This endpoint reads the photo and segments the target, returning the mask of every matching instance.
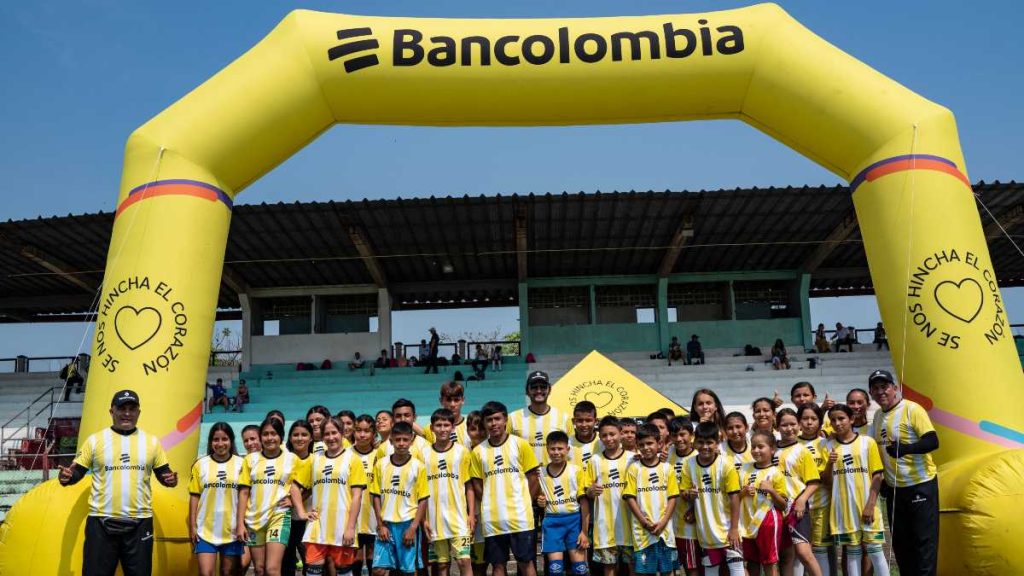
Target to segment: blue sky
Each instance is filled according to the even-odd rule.
[[[134,129],[251,47],[293,8],[376,15],[450,17],[582,17],[696,12],[741,7],[747,3],[589,0],[482,2],[478,0],[305,2],[219,0],[215,2],[8,2],[0,5],[0,130],[1,219],[113,210],[126,136]],[[337,127],[242,193],[240,203],[427,196],[627,190],[694,190],[738,187],[837,184],[837,177],[744,124],[717,122],[550,128],[488,128]],[[1024,4],[1006,1],[966,4],[948,1],[894,2],[890,0],[849,3],[810,1],[779,3],[807,27],[857,58],[955,113],[971,180],[1022,180],[1019,137],[1024,131],[1024,114],[1018,101],[1024,81],[1024,37],[1019,32]],[[77,350],[83,326],[0,326],[0,356],[57,354]],[[814,322],[845,318],[859,326],[873,325],[878,316],[872,298],[812,300]],[[396,319],[396,339],[415,340],[428,324],[453,321],[451,333],[466,320],[436,313]],[[473,317],[478,331],[515,329],[515,310]],[[1006,291],[1011,320],[1022,318],[1024,297],[1014,290]]]

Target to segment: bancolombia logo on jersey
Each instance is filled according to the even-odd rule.
[[[556,37],[540,34],[526,36],[511,34],[492,39],[482,36],[467,36],[459,38],[443,35],[432,36],[425,40],[423,32],[411,28],[396,29],[393,33],[392,65],[396,67],[416,66],[424,62],[431,66],[442,67],[455,65],[468,66],[515,66],[524,62],[535,65],[543,65],[554,61],[560,64],[568,64],[575,60],[586,63],[596,63],[608,58],[616,62],[627,60],[638,61],[648,57],[651,61],[666,58],[681,59],[695,55],[704,56],[737,54],[745,49],[743,31],[738,26],[726,25],[711,28],[706,19],[700,19],[696,30],[666,22],[662,24],[660,31],[646,30],[617,32],[608,35],[592,32],[577,33],[566,26],[558,28]],[[338,40],[353,40],[331,48],[328,52],[329,61],[379,48],[370,28],[337,30]],[[366,54],[346,63],[346,72],[350,73],[379,64],[376,54]]]

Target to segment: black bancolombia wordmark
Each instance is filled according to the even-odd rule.
[[[373,37],[367,39],[355,40],[328,49],[328,57],[330,61],[356,53],[379,48],[379,42]],[[378,65],[380,63],[376,54],[369,54],[350,59],[344,62],[346,73],[352,73],[361,69]],[[337,40],[345,40],[372,35],[372,30],[368,27],[337,30]]]

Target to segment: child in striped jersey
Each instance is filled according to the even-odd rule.
[[[775,440],[773,434],[757,430],[750,439],[753,462],[743,464],[738,475],[742,484],[739,522],[741,535],[743,539],[743,555],[749,571],[754,574],[762,573],[766,576],[779,576],[778,568],[780,539],[783,521],[780,510],[785,510],[788,503],[785,477],[774,463]]]
[[[674,514],[674,527],[678,557],[680,566],[687,576],[697,576],[700,569],[700,549],[696,537],[695,519],[693,510],[689,502],[682,500],[677,504]],[[682,472],[687,461],[697,456],[693,444],[693,425],[688,417],[676,417],[669,422],[669,430],[673,443],[668,455],[668,462],[676,476],[677,482],[681,483]]]
[[[587,575],[586,549],[590,547],[586,529],[590,519],[590,505],[585,493],[586,481],[583,470],[574,464],[566,461],[569,450],[569,437],[564,431],[553,431],[546,437],[546,448],[550,463],[541,469],[541,493],[536,500],[537,505],[544,508],[542,550],[548,561],[548,573],[552,576],[559,576],[565,573],[564,553],[568,553],[570,563],[570,575],[579,576]]]
[[[852,428],[853,411],[844,404],[837,404],[830,409],[829,415],[836,436],[827,442],[829,456],[822,475],[832,486],[832,501],[831,524],[836,546],[843,546],[847,576],[861,576],[862,544],[865,544],[876,576],[889,576],[889,568],[882,546],[885,541],[880,509],[876,505],[881,484],[883,468],[877,445],[872,437],[858,435]]]
[[[602,566],[603,576],[615,576],[618,563],[624,563],[632,576],[632,555],[628,513],[622,505],[622,492],[625,486],[626,470],[635,457],[635,453],[624,449],[621,444],[621,431],[624,422],[630,422],[635,429],[635,422],[631,419],[620,420],[612,416],[604,416],[598,426],[598,434],[604,449],[592,457],[587,468],[587,495],[593,503],[593,560]]]
[[[634,569],[637,574],[672,574],[678,561],[672,520],[679,493],[676,477],[669,465],[660,458],[659,430],[654,425],[646,424],[638,428],[637,441],[640,450],[639,457],[630,464],[626,472],[626,485],[623,491],[623,498],[630,512],[631,535],[634,551]]]
[[[847,394],[846,399],[846,403],[854,413],[852,427],[855,432],[862,435],[868,436],[872,435],[872,428],[867,416],[867,412],[870,407],[870,399],[867,391],[860,388],[853,388]]]
[[[830,531],[829,518],[831,499],[831,490],[829,486],[820,486],[811,497],[808,502],[811,519],[811,531],[810,540],[813,554],[823,575],[828,576],[832,574],[835,561],[835,552]],[[820,435],[823,417],[823,412],[816,403],[803,403],[797,411],[801,432],[798,438],[811,455],[820,475],[825,468],[828,452],[825,438]]]
[[[669,417],[661,411],[655,411],[647,416],[645,423],[655,427],[658,432],[659,456],[662,462],[666,460],[671,443],[669,436]]]
[[[247,455],[261,451],[260,433],[259,426],[250,424],[243,427],[241,434],[243,446]],[[238,573],[245,574],[251,563],[251,556],[248,547],[243,545],[243,552],[239,562]]]
[[[798,438],[800,428],[797,413],[788,407],[778,411],[776,418],[777,427],[781,438],[775,453],[775,460],[786,481],[787,493],[791,500],[791,504],[785,516],[785,527],[782,533],[781,550],[781,560],[783,575],[795,574],[794,566],[799,561],[799,572],[801,576],[805,568],[811,576],[820,576],[820,569],[813,555],[811,541],[811,518],[808,508],[808,502],[821,487],[820,473],[811,453]]]
[[[352,446],[354,443],[354,429],[356,414],[349,410],[341,410],[335,416],[343,425],[342,435],[347,443],[345,448]]]
[[[235,538],[238,497],[238,481],[244,460],[236,454],[233,429],[226,422],[217,422],[211,427],[208,437],[207,455],[198,459],[193,465],[189,488],[189,535],[197,556],[200,576],[214,576],[219,555],[222,573],[233,575],[245,546]]]
[[[374,442],[376,435],[376,420],[368,414],[363,414],[353,418],[354,423],[353,436],[353,451],[359,458],[362,463],[367,481],[367,489],[362,491],[357,529],[358,549],[357,556],[352,567],[353,574],[360,575],[365,564],[369,573],[372,574],[372,559],[377,529],[376,520],[373,513],[372,496],[368,488],[373,481],[377,458],[377,454]]]
[[[471,543],[475,517],[475,498],[472,488],[470,469],[471,453],[457,441],[454,432],[456,418],[447,408],[439,408],[432,414],[430,427],[434,441],[423,453],[429,493],[427,520],[423,528],[429,542],[428,556],[431,572],[434,576],[449,575],[451,561],[458,562],[461,576],[472,576]]]
[[[596,429],[597,417],[597,408],[591,401],[584,400],[577,403],[574,408],[572,421],[574,430],[574,434],[569,439],[569,460],[581,470],[585,470],[590,458],[602,449],[600,445]]]
[[[483,529],[480,520],[479,507],[476,505],[472,545],[472,563],[474,576],[486,576],[487,564],[485,558],[485,551]],[[483,427],[481,412],[475,409],[466,415],[466,430],[470,443],[471,451],[488,437]],[[474,493],[474,498],[479,503],[479,496]]]
[[[363,466],[356,451],[346,449],[342,433],[344,426],[338,419],[331,418],[322,422],[321,433],[325,447],[324,453],[311,455],[311,465],[305,468],[302,484],[311,486],[311,501],[309,519],[302,536],[302,541],[305,545],[304,565],[307,576],[332,575],[331,566],[339,574],[346,576],[351,574],[351,568],[356,556],[357,537],[356,533],[362,494],[367,482]]]
[[[697,538],[702,549],[702,561],[705,576],[717,576],[719,565],[727,565],[729,576],[742,576],[744,572],[741,537],[738,530],[740,499],[737,469],[718,452],[718,444],[721,433],[717,425],[710,421],[700,423],[695,430],[697,457],[687,461],[684,466],[680,488],[684,499],[691,501],[695,512]]]
[[[426,438],[416,433],[416,409],[414,403],[409,400],[404,398],[400,398],[393,403],[392,409],[391,413],[395,424],[402,423],[406,423],[410,425],[414,431],[414,435],[411,443],[409,447],[410,454],[417,459],[422,460],[422,452],[431,445]],[[384,458],[394,453],[394,447],[392,442],[383,440],[378,448],[378,458]]]
[[[314,432],[310,423],[302,418],[293,422],[289,429],[286,446],[287,450],[302,460],[304,465],[308,467],[312,462],[312,456]],[[293,516],[288,541],[282,561],[282,567],[281,576],[295,576],[296,567],[302,563],[305,547],[301,541],[306,528],[306,521]],[[303,497],[304,506],[308,510],[311,502],[309,490],[304,488]],[[308,488],[308,483],[302,485]],[[324,412],[328,413],[325,407]]]
[[[726,440],[722,441],[720,450],[724,460],[738,472],[744,463],[753,462],[748,439],[748,424],[745,416],[739,412],[731,412],[724,417]]]
[[[632,418],[624,418],[620,420],[620,440],[622,448],[627,451],[634,453],[636,452],[636,434],[638,426],[637,422]]]
[[[394,450],[391,455],[378,458],[370,488],[378,532],[374,550],[373,565],[373,576],[387,576],[389,569],[404,574],[412,574],[424,566],[420,554],[420,533],[419,528],[424,521],[429,493],[426,483],[426,471],[422,460],[413,457],[409,450],[416,436],[409,422],[397,422],[391,432],[389,441]]]
[[[317,405],[310,408],[307,412],[305,420],[308,422],[312,430],[312,446],[310,450],[312,454],[322,455],[326,448],[322,438],[321,428],[324,422],[331,418],[330,412],[325,406]]]
[[[773,435],[778,441],[778,436],[775,432],[775,422],[776,420],[775,407],[771,399],[765,397],[761,397],[753,401],[751,407],[753,419],[750,431],[751,435],[756,432],[764,432]]]

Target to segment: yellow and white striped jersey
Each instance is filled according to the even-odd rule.
[[[547,502],[544,512],[552,514],[568,514],[580,511],[579,498],[584,497],[587,484],[584,470],[569,461],[557,476],[553,475],[549,469],[551,464],[541,467],[540,478],[542,491]]]
[[[833,468],[831,517],[831,530],[834,535],[855,533],[861,531],[883,531],[880,505],[875,506],[873,521],[866,523],[862,522],[861,513],[869,497],[873,474],[881,472],[883,467],[875,441],[870,437],[858,435],[847,444],[834,439],[828,441],[827,451],[837,450],[838,456]]]
[[[933,479],[936,474],[936,467],[930,454],[901,455],[898,460],[891,457],[884,451],[884,447],[898,442],[903,444],[914,443],[927,433],[935,431],[926,411],[919,404],[903,398],[897,405],[887,411],[880,410],[875,413],[871,436],[882,449],[881,459],[883,463],[886,481],[890,486],[901,487],[913,486]]]
[[[784,497],[788,496],[785,477],[776,465],[771,465],[760,469],[755,463],[744,463],[739,473],[741,486],[757,486],[757,493],[751,497],[742,491],[739,518],[739,533],[742,538],[755,539],[762,523],[774,505],[772,497],[760,487],[764,480],[769,480],[775,490]]]
[[[733,467],[738,473],[744,463],[753,463],[753,458],[750,449],[750,442],[746,440],[745,446],[742,452],[737,452],[733,450],[729,444],[728,440],[725,440],[720,443],[720,452],[726,462]]]
[[[362,463],[366,480],[366,484],[367,488],[363,490],[357,527],[357,533],[375,535],[377,530],[376,519],[373,512],[372,499],[369,489],[374,477],[377,458],[377,450],[372,448],[366,453],[362,453],[353,446],[352,451]]]
[[[403,522],[415,519],[419,501],[430,497],[426,479],[426,469],[422,460],[412,457],[406,462],[399,466],[392,461],[392,457],[384,457],[377,460],[373,481],[370,485],[370,493],[381,498],[381,519],[387,522]]]
[[[690,502],[684,499],[680,499],[677,503],[673,518],[675,538],[688,539],[696,539],[696,527],[695,523],[689,523],[685,521],[685,516],[688,509],[690,509]],[[681,484],[681,477],[686,462],[691,459],[696,457],[697,453],[695,449],[691,448],[690,452],[686,454],[679,454],[674,445],[670,447],[667,462],[672,468],[677,480],[677,484]]]
[[[792,499],[796,499],[804,490],[807,484],[820,481],[820,474],[811,453],[803,443],[798,440],[791,444],[777,449],[773,457],[773,463],[777,465],[786,480],[787,493]]]
[[[303,468],[309,465],[309,459],[304,460],[282,448],[280,455],[274,458],[268,458],[261,451],[244,456],[242,472],[239,479],[239,485],[250,487],[250,493],[245,518],[246,526],[252,530],[259,530],[266,526],[272,511],[288,509],[291,505],[286,499],[289,495],[291,484],[295,483],[302,488],[307,488],[297,480],[303,476]]]
[[[226,461],[219,462],[209,455],[201,457],[193,464],[188,488],[190,493],[199,497],[196,521],[196,531],[199,537],[207,542],[218,545],[234,542],[237,516],[238,484],[243,465],[243,458],[237,455],[230,455]]]
[[[452,442],[461,445],[470,451],[472,447],[472,441],[468,434],[467,425],[467,421],[465,417],[454,427],[452,434]],[[428,427],[424,429],[424,437],[431,446],[436,441],[436,437],[431,428]]]
[[[429,495],[427,519],[431,528],[433,541],[452,538],[469,536],[468,507],[466,492],[466,485],[471,479],[471,454],[466,448],[454,442],[448,450],[440,452],[430,446],[423,452]]]
[[[691,458],[685,463],[679,490],[697,489],[697,499],[692,502],[695,510],[698,543],[705,549],[728,547],[728,532],[730,528],[731,510],[730,494],[740,491],[737,469],[723,455],[716,455],[715,459],[709,466],[701,466],[698,457]]]
[[[593,455],[597,454],[605,449],[595,433],[594,438],[588,442],[580,441],[576,435],[570,435],[569,444],[569,454],[568,461],[574,464],[583,471],[586,467]]]
[[[634,498],[642,513],[657,523],[667,511],[670,499],[678,498],[679,490],[674,471],[667,462],[659,462],[649,467],[637,458],[626,470],[626,485],[623,491],[623,498]],[[641,551],[662,539],[669,548],[676,548],[673,523],[671,519],[660,534],[654,535],[647,531],[633,515],[629,514],[631,522],[631,534],[634,550]]]
[[[526,440],[531,448],[538,463],[545,465],[549,462],[546,451],[546,438],[549,433],[555,430],[560,430],[570,435],[573,429],[570,416],[551,406],[546,414],[534,414],[529,407],[517,410],[510,415],[508,421],[508,429],[511,434]]]
[[[496,446],[487,440],[474,447],[471,468],[472,477],[481,480],[482,486],[480,517],[485,537],[534,530],[532,500],[526,475],[536,469],[539,464],[529,444],[518,436],[508,435],[505,441]]]
[[[817,437],[808,441],[802,438],[798,439],[805,447],[810,454],[820,475],[824,469],[828,458],[827,440],[821,437]],[[811,497],[808,503],[811,509],[827,509],[830,503],[831,495],[830,489],[825,486],[820,486]]]
[[[312,445],[310,450],[310,454],[315,455],[324,455],[326,452],[326,444],[322,441],[315,441]],[[342,438],[341,445],[342,443],[342,449],[346,450],[352,446],[351,442],[349,442],[347,438]]]
[[[413,441],[409,447],[409,451],[413,458],[422,461],[424,450],[428,448],[431,444],[428,440],[423,437],[418,435],[414,435]],[[378,460],[382,460],[394,454],[394,447],[389,438],[389,440],[380,444],[377,449],[377,456]]]
[[[152,496],[150,479],[153,470],[169,463],[162,447],[156,437],[137,429],[130,434],[120,434],[110,427],[89,436],[79,449],[73,462],[90,470],[92,477],[91,492],[89,500],[90,516],[98,516],[124,518],[152,518]]]
[[[318,519],[307,524],[301,541],[335,546],[342,546],[344,533],[347,526],[348,516],[353,505],[352,490],[356,488],[365,488],[367,484],[365,472],[357,453],[352,450],[343,450],[333,458],[325,454],[312,456],[310,465],[304,468],[298,482],[305,486],[311,486],[311,498],[310,509],[318,511]]]
[[[599,452],[593,455],[587,467],[587,486],[599,484],[603,487],[603,493],[595,498],[592,507],[593,529],[593,549],[601,549],[619,546],[631,546],[629,513],[622,501],[622,493],[626,484],[626,470],[636,457],[634,452],[623,450],[617,458],[610,458]]]

